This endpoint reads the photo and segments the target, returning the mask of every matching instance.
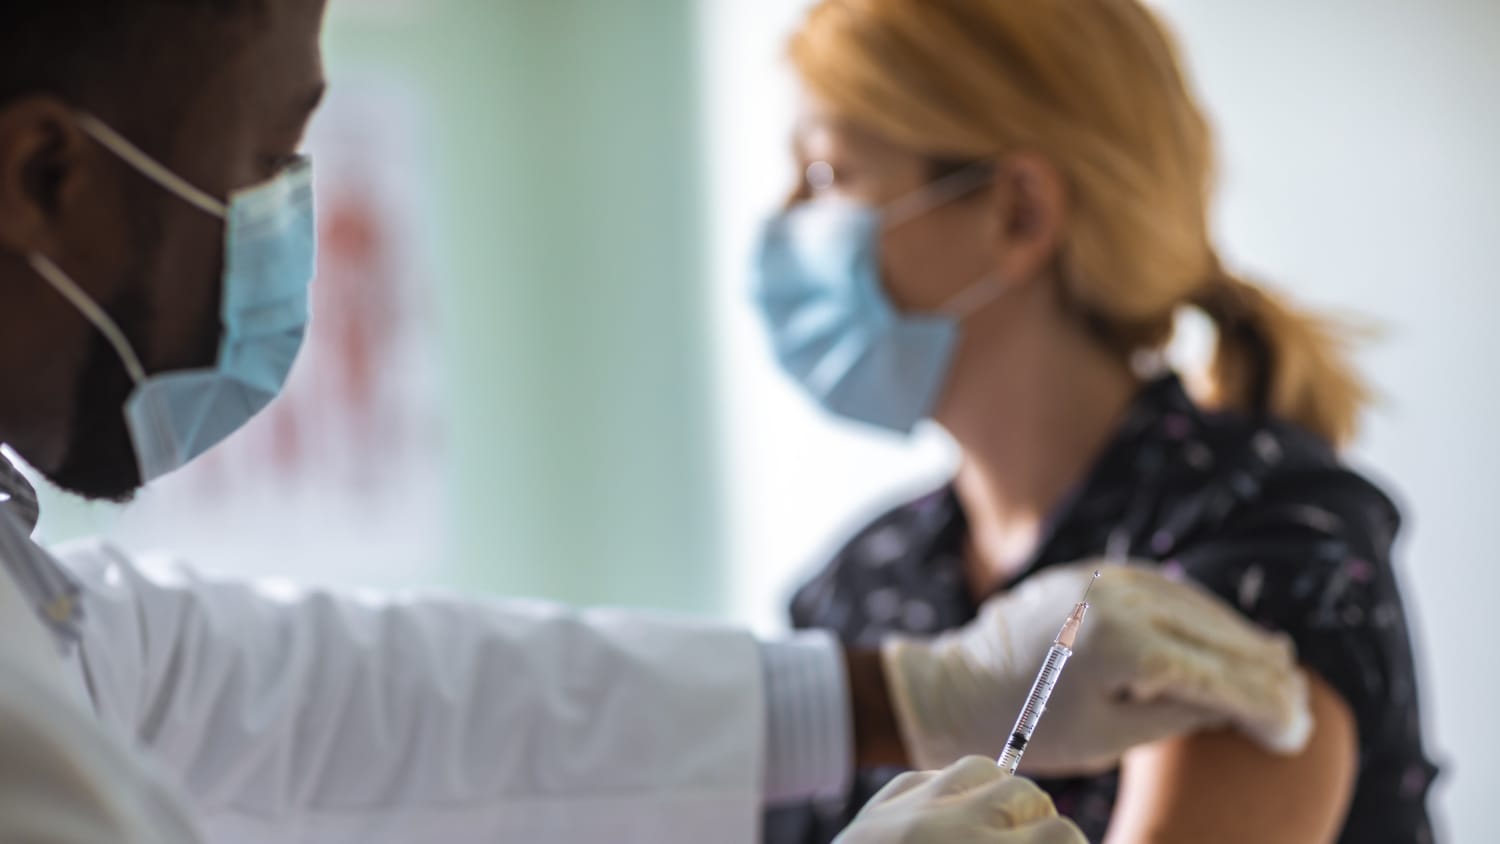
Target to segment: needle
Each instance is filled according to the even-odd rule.
[[[1093,574],[1093,576],[1080,602],[1081,603],[1086,603],[1089,595],[1094,585],[1100,577],[1102,572],[1100,570],[1096,570]]]

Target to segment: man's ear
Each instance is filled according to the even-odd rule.
[[[37,252],[53,255],[61,239],[61,223],[71,203],[83,196],[100,160],[99,150],[73,119],[73,110],[65,103],[51,96],[32,96],[0,106],[0,249],[21,256]]]

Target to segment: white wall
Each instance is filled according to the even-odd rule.
[[[1500,458],[1500,394],[1492,371],[1500,346],[1494,321],[1500,307],[1500,58],[1500,4],[1490,0],[1265,0],[1159,0],[1186,46],[1198,84],[1221,131],[1224,179],[1219,225],[1228,260],[1277,281],[1307,301],[1355,309],[1384,323],[1390,334],[1360,359],[1387,399],[1372,419],[1355,458],[1398,487],[1409,521],[1400,565],[1419,632],[1431,743],[1445,770],[1437,803],[1445,841],[1493,840],[1500,821],[1483,801],[1500,781],[1500,749],[1492,713],[1500,687],[1493,656],[1485,655],[1486,603],[1500,593],[1500,565],[1490,559]],[[714,176],[721,379],[726,433],[736,612],[764,629],[778,626],[786,587],[861,517],[896,494],[941,476],[949,458],[941,440],[930,435],[911,448],[854,434],[820,419],[775,373],[742,292],[755,222],[789,184],[785,136],[794,105],[780,59],[782,39],[807,4],[802,0],[703,0],[709,170]]]

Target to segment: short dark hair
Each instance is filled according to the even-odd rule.
[[[20,97],[40,94],[56,96],[82,108],[100,108],[112,98],[128,92],[151,112],[153,98],[141,86],[160,85],[204,75],[182,73],[181,61],[204,55],[205,24],[222,23],[227,17],[258,8],[265,0],[0,0],[0,107]]]

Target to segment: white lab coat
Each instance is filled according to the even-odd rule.
[[[550,606],[437,598],[386,600],[213,580],[167,562],[134,562],[107,546],[83,543],[58,550],[58,556],[84,585],[82,640],[69,674],[108,732],[138,744],[179,783],[210,841],[336,844],[340,842],[653,842],[751,842],[756,837],[763,775],[765,697],[757,645],[746,633],[609,612],[574,613]],[[15,613],[0,605],[0,625]],[[118,773],[119,759],[99,770]]]

